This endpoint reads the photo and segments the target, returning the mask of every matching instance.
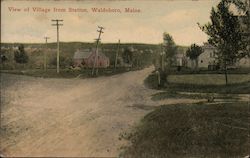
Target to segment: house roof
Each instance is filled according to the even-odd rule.
[[[73,59],[81,59],[88,58],[91,54],[95,52],[95,49],[89,50],[90,49],[86,49],[84,50],[77,50],[74,54]],[[108,57],[104,56],[106,55],[102,53],[100,49],[98,49],[98,56],[100,56],[106,58]]]
[[[91,54],[92,52],[88,50],[77,50],[74,54],[73,59],[81,59],[88,58]]]

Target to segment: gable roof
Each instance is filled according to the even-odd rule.
[[[87,58],[91,55],[92,51],[86,50],[77,50],[74,54],[73,59],[82,59]]]
[[[84,59],[88,58],[93,54],[95,57],[95,49],[90,49],[92,50],[87,49],[81,50],[78,49],[74,54],[73,59]],[[98,56],[102,57],[106,59],[108,59],[108,57],[104,54],[102,52],[99,48],[98,51]]]

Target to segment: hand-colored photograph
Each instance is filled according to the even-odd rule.
[[[1,41],[0,64],[0,157],[107,157],[140,158],[250,158],[250,4],[249,0],[1,0]]]

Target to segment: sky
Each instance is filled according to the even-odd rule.
[[[120,39],[122,43],[147,43],[158,44],[162,42],[163,38],[163,33],[166,32],[172,35],[176,44],[188,46],[194,43],[201,45],[202,43],[206,42],[208,38],[206,34],[199,29],[197,22],[204,24],[209,21],[210,12],[212,7],[218,5],[218,0],[201,0],[197,1],[187,0],[159,0],[155,1],[145,0],[131,0],[127,1],[107,0],[102,1],[98,0],[90,1],[86,0],[82,1],[77,0],[69,1],[64,0],[48,1],[25,1],[3,0],[1,6],[1,42],[7,42],[40,43],[45,42],[44,37],[49,36],[49,42],[56,42],[56,27],[52,26],[52,19],[63,19],[63,26],[60,27],[60,41],[68,42],[72,41],[87,42],[92,42],[98,37],[97,26],[104,26],[104,32],[101,36],[102,43],[115,43]],[[120,9],[121,12],[104,12],[98,13],[92,11],[92,8]],[[33,7],[39,7],[45,10],[51,9],[47,13],[42,11],[37,13],[33,11]],[[69,12],[68,8],[87,10],[87,12]],[[125,8],[140,10],[140,12],[126,13]],[[65,12],[55,12],[53,8],[60,9],[65,9]],[[14,11],[10,8],[20,9],[20,11]]]

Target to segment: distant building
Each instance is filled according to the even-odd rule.
[[[98,52],[98,56],[95,55],[95,51],[93,48],[92,50],[88,49],[83,49],[85,50],[77,50],[74,54],[73,59],[73,63],[74,67],[85,67],[90,68],[94,66],[95,60],[97,61],[96,62],[95,66],[101,68],[106,68],[110,65],[109,58],[104,55],[99,49]],[[96,59],[95,58],[96,57]]]
[[[216,69],[217,62],[216,61],[216,53],[215,55],[216,48],[211,45],[207,43],[203,43],[205,44],[202,46],[201,45],[203,52],[198,56],[197,60],[191,60],[188,56],[186,60],[187,64],[187,67],[194,69],[196,66],[197,64],[197,68],[202,69],[209,69],[211,70]]]
[[[207,43],[204,43],[203,47],[202,45],[203,53],[199,55],[198,60],[198,68],[202,68],[211,69],[211,70],[216,69],[216,63],[217,65],[216,58],[216,53],[215,55],[216,48],[211,45]]]
[[[204,43],[203,47],[202,45],[203,53],[199,55],[198,60],[198,68],[203,69],[213,70],[218,69],[218,65],[217,56],[215,52],[217,51],[217,49],[211,45],[207,43]],[[237,61],[236,62],[234,65],[230,65],[230,67],[240,68],[247,67],[249,68],[250,66],[250,59],[249,57],[245,57]],[[194,65],[190,59],[188,61],[188,67],[193,68]]]
[[[185,62],[184,58],[185,56],[183,52],[178,52],[175,54],[176,66],[185,66],[184,60]]]
[[[178,48],[176,53],[174,57],[174,65],[177,66],[186,67],[187,65],[187,61],[185,53],[186,52],[186,48]]]

